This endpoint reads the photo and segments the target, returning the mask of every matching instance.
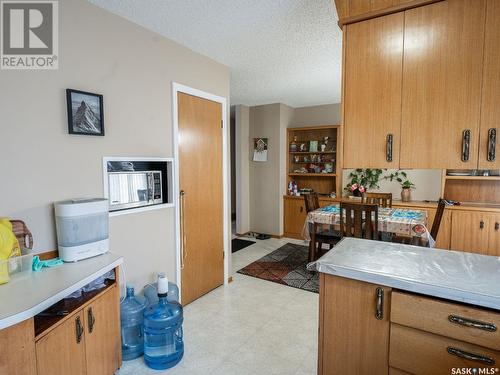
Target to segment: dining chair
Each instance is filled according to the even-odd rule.
[[[322,254],[322,248],[323,244],[329,244],[329,250],[331,250],[335,244],[339,241],[340,237],[329,231],[322,231],[317,223],[313,223],[311,232],[310,236],[311,238],[309,246],[309,262],[317,260]],[[309,194],[305,194],[304,197],[306,212],[308,213],[315,210],[320,208],[318,193],[311,193]]]
[[[388,208],[392,208],[392,193],[370,193],[368,192],[364,194],[362,198],[362,202],[366,204],[376,204],[380,207]]]
[[[435,242],[436,242],[439,231],[442,219],[446,205],[446,200],[439,198],[437,206],[436,214],[435,214],[430,233],[430,235]],[[420,237],[415,239],[411,237],[395,236],[392,238],[392,242],[419,246],[428,247],[428,241],[424,238]]]
[[[379,206],[375,204],[356,203],[346,202],[341,202],[340,207],[340,231],[341,237],[352,237],[368,239],[379,240],[378,225],[378,210]]]

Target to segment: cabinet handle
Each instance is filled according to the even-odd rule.
[[[301,214],[303,211],[303,207],[301,205],[300,210]]]
[[[393,160],[393,138],[394,138],[393,134],[389,134],[387,135],[386,144],[386,158],[387,162],[392,162]]]
[[[88,321],[88,327],[89,333],[92,333],[95,323],[95,318],[94,316],[92,307],[89,307],[88,311],[87,309]]]
[[[490,128],[488,131],[488,144],[487,157],[487,161],[493,162],[496,158],[496,135],[497,131],[496,128]]]
[[[500,229],[500,225],[497,221],[495,224],[495,231],[498,231]]]
[[[478,362],[490,365],[495,365],[495,361],[494,359],[490,357],[472,353],[464,351],[463,350],[452,347],[448,347],[447,350],[449,354],[462,358],[469,360]]]
[[[376,290],[376,313],[375,315],[376,319],[381,320],[383,319],[383,308],[384,296],[384,292],[383,288],[379,287]]]
[[[467,129],[463,131],[462,140],[462,156],[461,160],[464,162],[468,162],[470,157],[470,150],[471,130]]]
[[[484,222],[482,219],[480,222],[480,228],[481,230],[484,229]]]
[[[76,341],[78,345],[81,341],[83,333],[83,328],[81,322],[81,320],[79,316],[77,316],[75,321],[76,331]]]
[[[496,325],[491,323],[484,322],[471,319],[465,318],[455,315],[449,315],[448,320],[452,323],[458,324],[464,326],[472,328],[475,328],[491,332],[495,332],[497,329]]]

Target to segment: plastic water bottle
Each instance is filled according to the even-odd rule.
[[[134,288],[130,286],[127,286],[127,295],[120,305],[121,317],[122,359],[124,360],[130,360],[142,356],[144,348],[143,327],[143,317],[146,306],[145,300],[134,296]]]
[[[168,294],[168,280],[164,275],[158,275],[158,303],[150,306],[144,311],[144,360],[148,367],[158,370],[162,370],[170,368],[176,365],[182,359],[184,350],[182,324],[183,322],[183,309],[179,302],[173,301],[169,302],[167,298]]]
[[[146,297],[148,306],[156,304],[158,301],[158,290],[157,283],[153,283],[151,284],[147,284],[144,288],[144,296]],[[168,291],[167,300],[168,302],[179,301],[179,290],[178,286],[174,283],[168,281]],[[161,272],[157,277],[164,277],[165,275]]]

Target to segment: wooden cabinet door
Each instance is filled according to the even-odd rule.
[[[500,214],[491,214],[490,216],[489,237],[488,246],[488,250],[487,254],[494,256],[500,256]]]
[[[303,199],[289,198],[284,198],[284,236],[292,238],[301,238],[302,230],[305,222],[306,216],[305,204]]]
[[[37,375],[82,375],[86,374],[85,347],[85,335],[83,332],[83,315],[81,311],[78,314],[68,319],[39,340],[36,344],[37,370]],[[77,340],[77,325],[80,325],[81,332],[80,341]]]
[[[13,326],[0,330],[0,346],[2,353],[0,356],[0,374],[19,375],[36,375],[36,360],[34,334],[34,324],[33,317]]]
[[[347,25],[344,32],[345,43],[344,78],[344,168],[398,168],[399,164],[401,114],[401,97],[403,46],[403,31],[404,15],[402,12]],[[388,161],[388,135],[392,135],[392,161]]]
[[[389,328],[391,288],[378,286],[373,284],[322,274],[320,274],[320,317],[318,374],[322,375],[339,374],[388,374]],[[382,315],[380,320],[376,318],[377,304],[377,288],[382,288],[383,297],[381,301]]]
[[[405,11],[403,82],[400,168],[446,168],[476,169],[478,158],[479,133],[485,14],[486,0],[448,0]],[[470,130],[469,161],[462,161],[462,143],[464,130]]]
[[[487,10],[485,36],[482,98],[481,121],[480,139],[479,156],[479,169],[500,169],[500,107],[499,103],[500,91],[500,1],[496,0],[488,0],[487,5]],[[494,130],[496,133],[496,142],[490,144],[490,133]],[[488,155],[490,151],[494,151],[494,160],[488,160]]]
[[[476,253],[487,254],[491,223],[491,216],[482,212],[466,211],[454,211],[452,214],[451,249],[452,250],[457,250]]]
[[[114,374],[117,369],[121,366],[121,358],[119,302],[118,290],[115,286],[110,289],[88,306],[84,310],[85,331],[86,339],[85,345],[86,351],[86,365],[88,374],[97,375],[105,375]]]

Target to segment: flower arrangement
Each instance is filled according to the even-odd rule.
[[[370,189],[379,188],[378,182],[382,173],[382,169],[355,169],[350,173],[348,177],[350,181],[347,185],[344,190],[350,193],[355,196],[361,196],[366,190]]]
[[[384,179],[386,179],[390,181],[396,180],[401,185],[402,189],[410,189],[415,188],[415,184],[410,180],[409,180],[406,172],[398,170],[399,171],[394,172],[389,175],[384,177]]]

